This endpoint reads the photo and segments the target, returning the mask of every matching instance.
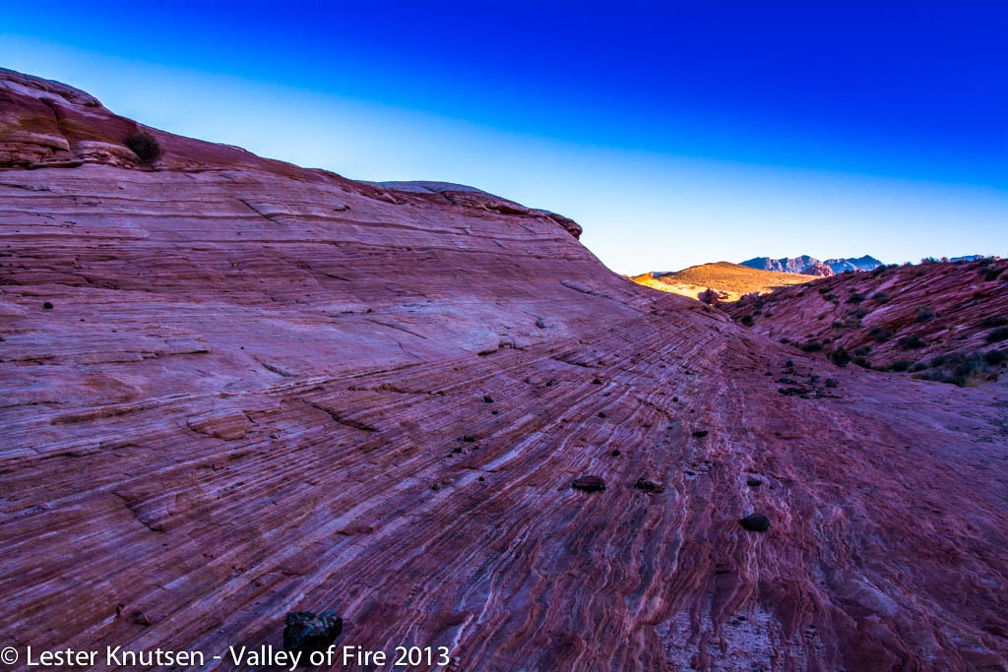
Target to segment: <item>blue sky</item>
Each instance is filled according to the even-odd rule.
[[[1008,5],[1003,3],[769,2],[472,2],[81,2],[56,2],[35,8],[22,2],[0,13],[0,65],[82,87],[118,113],[173,132],[243,146],[261,154],[362,179],[432,179],[464,183],[575,218],[586,228],[582,241],[611,268],[622,273],[675,269],[708,261],[811,254],[820,258],[872,254],[888,262],[977,253],[1008,255]]]

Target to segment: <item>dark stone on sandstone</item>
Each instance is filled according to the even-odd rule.
[[[475,436],[470,434],[465,434],[462,438],[463,441],[467,443],[474,443],[476,440]]]
[[[613,449],[611,452],[611,456],[616,457],[620,456],[622,454],[620,450],[618,449]]]
[[[603,477],[588,475],[578,478],[573,481],[572,486],[573,488],[587,492],[593,492],[604,491],[606,487]]]
[[[486,395],[483,397],[483,401],[486,403],[493,403],[494,401],[490,396]]]
[[[706,430],[699,430],[694,432],[693,431],[692,436],[696,438],[703,438],[705,437],[710,433]]]
[[[740,523],[744,529],[749,531],[764,532],[770,527],[770,520],[766,515],[755,513],[753,513],[740,520]]]
[[[596,377],[596,378],[593,379],[592,383],[597,385],[601,385],[602,383],[601,379],[600,379]]]
[[[758,487],[762,485],[762,480],[754,478],[750,478],[746,480],[746,485],[752,487]]]
[[[634,487],[645,492],[652,493],[660,493],[664,491],[664,487],[659,484],[642,477],[636,481],[636,482]]]
[[[314,652],[325,652],[342,631],[343,620],[332,611],[328,611],[320,615],[309,612],[290,612],[286,615],[283,639],[284,650],[290,653],[301,652],[305,659]]]

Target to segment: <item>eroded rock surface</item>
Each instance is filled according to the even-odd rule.
[[[908,372],[921,378],[972,386],[997,379],[1008,361],[1008,260],[982,259],[973,261],[879,268],[869,273],[848,273],[800,287],[784,287],[771,294],[745,297],[737,303],[718,306],[753,330],[810,352],[818,352],[840,365],[852,364],[897,372]]]
[[[165,152],[153,169],[141,167],[116,144],[134,126],[69,88],[3,72],[0,191],[0,593],[0,632],[12,646],[197,650],[224,655],[228,646],[280,646],[286,613],[332,607],[345,621],[339,642],[392,653],[397,645],[447,646],[456,670],[963,670],[1003,668],[1008,652],[1006,533],[1008,402],[999,386],[962,390],[833,365],[747,330],[694,301],[641,288],[605,269],[555,217],[468,191],[453,204],[442,191],[367,184],[152,130]],[[773,526],[761,535],[745,531],[738,519],[753,510],[773,512]],[[607,492],[589,497],[569,487],[573,476],[604,477]],[[778,395],[781,376],[823,392],[806,397]],[[649,496],[634,487],[643,473],[656,487]],[[104,150],[77,140],[87,132]],[[208,668],[231,669],[226,657]]]

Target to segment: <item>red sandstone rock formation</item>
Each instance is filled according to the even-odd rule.
[[[809,344],[821,344],[823,353],[834,356],[841,347],[858,365],[907,371],[921,377],[973,385],[996,377],[1008,360],[1008,260],[981,259],[977,261],[883,268],[869,273],[850,273],[799,287],[784,288],[774,294],[751,297],[723,308],[735,318],[753,324],[753,329],[771,338],[785,340],[808,349]]]
[[[822,263],[818,263],[810,266],[801,272],[801,274],[819,277],[830,277],[836,274],[835,273],[832,268]]]
[[[470,190],[367,184],[152,130],[165,152],[153,169],[141,167],[120,142],[136,126],[71,88],[2,71],[0,85],[0,378],[4,391],[0,419],[0,631],[6,646],[58,649],[199,650],[211,669],[232,669],[227,647],[280,646],[287,611],[334,612],[344,619],[338,644],[394,653],[396,646],[448,647],[454,670],[1002,670],[1008,657],[1005,398],[1003,386],[961,390],[827,363],[751,332],[695,301],[642,288],[608,271],[574,239],[569,221]],[[739,521],[752,512],[768,516],[769,530],[748,532]],[[571,485],[586,474],[604,479],[605,491],[584,492]]]

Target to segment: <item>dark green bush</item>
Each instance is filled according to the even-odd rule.
[[[832,352],[830,355],[831,361],[838,366],[845,367],[851,360],[851,356],[843,345],[838,345]]]
[[[999,342],[1008,339],[1008,327],[1000,327],[987,334],[985,340],[989,343]]]
[[[926,347],[926,342],[916,335],[912,335],[901,338],[899,341],[899,345],[904,349],[917,349]]]
[[[980,269],[984,280],[987,281],[992,281],[997,279],[1001,275],[1005,268],[984,268]]]
[[[989,370],[989,366],[984,358],[974,355],[958,365],[953,371],[952,382],[961,387],[971,386],[977,384]]]
[[[911,360],[902,359],[894,362],[888,367],[888,371],[899,372],[903,372],[908,371],[913,363]]]
[[[823,350],[823,346],[822,343],[816,340],[813,340],[799,345],[800,349],[806,352],[819,352]]]
[[[124,142],[136,155],[140,162],[148,165],[152,164],[162,156],[162,150],[157,140],[151,134],[144,131],[136,131],[125,138]]]
[[[872,328],[871,332],[876,343],[884,343],[890,340],[893,336],[892,332],[876,327]]]
[[[982,328],[998,327],[1008,325],[1008,318],[1001,316],[993,316],[985,318],[977,325]]]
[[[994,366],[1008,361],[1008,354],[1001,350],[991,350],[983,354],[984,360],[990,365]]]

